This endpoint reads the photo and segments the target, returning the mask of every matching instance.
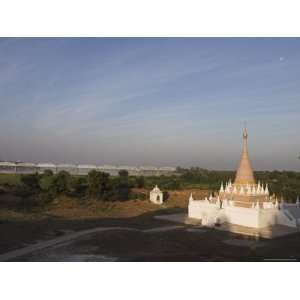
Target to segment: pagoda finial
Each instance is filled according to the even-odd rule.
[[[243,138],[246,139],[248,138],[247,125],[247,123],[248,122],[244,121],[244,127],[243,134]]]
[[[245,127],[243,131],[243,147],[239,165],[236,175],[235,181],[234,183],[239,185],[244,184],[255,184],[255,181],[253,172],[251,164],[248,153],[248,143],[247,145],[248,138],[248,134],[246,126]]]

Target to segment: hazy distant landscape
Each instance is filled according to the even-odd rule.
[[[0,174],[0,232],[2,237],[0,243],[0,254],[32,243],[37,240],[53,238],[63,236],[68,232],[75,232],[99,226],[127,226],[141,230],[145,230],[154,226],[171,226],[167,222],[155,220],[154,215],[186,212],[189,196],[192,192],[195,199],[201,198],[217,191],[221,183],[234,178],[234,171],[210,171],[199,168],[186,169],[177,168],[177,176],[160,176],[144,177],[128,176],[128,172],[124,170],[117,176],[111,176],[105,173],[93,171],[86,176],[73,176],[64,171],[54,174],[50,171],[40,174]],[[94,250],[89,250],[85,259],[106,260],[100,256],[104,254],[113,253],[113,257],[121,257],[125,260],[236,260],[262,260],[265,255],[271,255],[264,249],[249,248],[243,255],[231,245],[227,255],[217,251],[219,247],[223,248],[221,240],[235,238],[241,238],[229,233],[209,234],[210,230],[199,238],[192,234],[190,242],[201,244],[204,235],[208,239],[222,239],[218,242],[210,240],[211,246],[215,250],[210,254],[199,251],[185,256],[184,247],[191,247],[182,240],[182,235],[187,235],[183,229],[172,233],[157,234],[155,239],[151,243],[155,242],[157,251],[142,249],[138,252],[139,247],[132,233],[122,232],[109,233],[105,244],[101,244],[101,252],[94,256],[89,256]],[[256,177],[260,180],[269,183],[270,191],[279,197],[283,196],[289,201],[294,202],[296,197],[300,192],[300,172],[284,172],[274,171],[272,172],[256,172]],[[69,248],[59,248],[61,252],[52,252],[40,254],[19,258],[23,260],[73,260],[80,259],[75,252],[73,257],[74,245]],[[149,191],[157,184],[164,192],[166,201],[161,207],[149,202]],[[180,242],[176,251],[169,255],[163,253],[176,241]],[[119,242],[126,239],[127,248],[119,251],[115,243],[111,244],[113,240]],[[157,236],[162,236],[166,243],[171,243],[164,251]],[[272,255],[276,256],[275,246],[271,243]],[[143,240],[147,237],[140,233],[139,238]],[[101,234],[97,239],[103,239],[106,235]],[[128,247],[136,248],[130,252]],[[295,238],[289,238],[291,244]]]

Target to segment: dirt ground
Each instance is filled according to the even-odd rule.
[[[98,233],[86,236],[58,246],[45,249],[12,260],[15,261],[128,261],[156,261],[169,262],[176,261],[180,262],[187,261],[195,262],[202,261],[266,261],[273,260],[278,261],[285,260],[298,261],[300,250],[300,238],[299,234],[283,238],[272,240],[260,240],[258,241],[248,237],[236,235],[228,232],[223,232],[213,229],[203,229],[190,231],[191,226],[185,226],[179,229],[161,232],[151,232],[151,230],[118,230]],[[171,224],[165,224],[152,222],[151,228],[164,227]],[[125,224],[129,226],[133,224]]]
[[[263,240],[257,241],[252,238],[218,230],[203,228],[199,230],[191,225],[180,224],[182,228],[162,232],[149,230],[177,224],[154,218],[160,214],[170,214],[187,212],[187,203],[191,190],[171,192],[167,202],[162,206],[157,206],[147,201],[133,200],[125,202],[108,203],[96,201],[91,201],[87,203],[79,203],[78,200],[66,197],[62,197],[45,209],[41,210],[24,211],[14,209],[13,202],[19,200],[6,195],[0,195],[0,254],[65,235],[69,233],[92,228],[114,226],[130,228],[134,230],[115,230],[91,234],[61,245],[49,248],[14,259],[16,261],[256,261],[288,259],[292,260],[300,258],[300,233],[272,240]],[[205,190],[201,196],[195,190],[193,194],[195,198],[206,195]]]
[[[169,192],[169,197],[164,205],[158,206],[151,203],[147,200],[131,200],[124,202],[104,202],[95,200],[85,201],[64,196],[59,198],[46,207],[27,210],[22,209],[19,204],[21,198],[5,193],[0,194],[0,253],[23,247],[38,240],[49,239],[63,234],[64,230],[72,230],[76,231],[101,226],[123,225],[122,226],[130,225],[138,228],[151,227],[153,222],[152,213],[156,212],[160,214],[186,210],[188,203],[188,198],[191,192],[196,193],[200,197],[207,195],[206,191],[183,190],[179,191]],[[147,192],[144,190],[137,190],[140,192]]]

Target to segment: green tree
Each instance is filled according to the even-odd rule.
[[[39,181],[39,185],[41,190],[47,192],[49,192],[51,190],[55,177],[53,176],[42,176]]]
[[[55,175],[51,184],[50,189],[50,193],[55,196],[65,193],[66,193],[70,191],[70,187],[71,175],[66,171],[60,171],[59,173]]]
[[[43,174],[40,176],[39,181],[39,185],[41,190],[44,191],[48,192],[50,190],[53,183],[54,177],[53,172],[50,170],[45,170]]]
[[[53,171],[49,169],[48,169],[43,172],[43,176],[48,176],[49,177],[54,175]]]
[[[88,173],[88,186],[87,190],[88,192],[88,196],[100,199],[106,194],[109,190],[110,181],[109,174],[105,173],[94,170]]]
[[[119,172],[119,176],[122,178],[128,178],[128,171],[126,170],[120,170]]]
[[[181,187],[180,183],[178,179],[172,179],[164,186],[168,189],[173,190],[180,189]]]
[[[86,194],[87,186],[87,178],[85,177],[79,177],[73,176],[71,179],[71,185],[70,183],[71,193],[72,195],[78,197],[82,197]]]
[[[22,184],[26,186],[30,192],[35,192],[39,190],[39,176],[36,172],[35,174],[29,174],[23,175],[21,176],[21,180]]]
[[[142,176],[138,176],[137,178],[136,176],[136,181],[135,183],[137,188],[144,188],[145,186],[145,178]]]
[[[129,181],[128,172],[127,170],[120,170],[119,173],[119,177],[116,182],[115,188],[115,192],[117,199],[121,201],[125,201],[129,199],[131,188]]]

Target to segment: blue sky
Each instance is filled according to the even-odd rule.
[[[144,165],[199,166],[211,169],[236,169],[241,149],[241,135],[244,119],[248,123],[250,155],[255,169],[289,169],[300,170],[300,162],[297,158],[300,151],[299,126],[300,104],[300,38],[87,38],[0,38],[0,160],[10,160],[110,164]]]

